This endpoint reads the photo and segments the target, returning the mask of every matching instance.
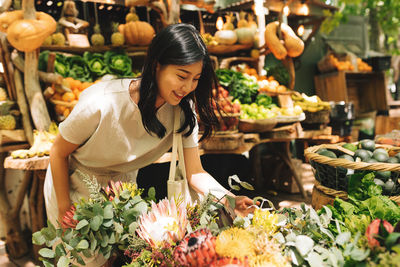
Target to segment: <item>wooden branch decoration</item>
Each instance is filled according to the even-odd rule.
[[[62,85],[63,78],[60,74],[48,72],[38,71],[39,78],[42,82],[46,83]],[[14,50],[11,55],[11,59],[13,63],[18,70],[22,72],[24,72],[24,68],[25,62],[24,60],[16,50]]]
[[[50,117],[47,108],[40,86],[39,82],[38,73],[38,54],[36,50],[31,52],[25,52],[25,64],[24,71],[25,69],[24,81],[25,87],[24,87],[27,98],[30,106],[31,116],[36,129],[46,131],[48,130],[51,123]],[[34,0],[24,0],[22,3],[24,14],[24,19],[29,19],[36,20],[36,12],[34,4]]]

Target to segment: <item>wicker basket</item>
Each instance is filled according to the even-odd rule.
[[[322,185],[317,181],[316,181],[314,185],[313,191],[312,194],[312,207],[316,210],[321,209],[323,206],[328,205],[333,205],[333,203],[336,197],[341,198],[339,199],[347,200],[348,196],[347,192],[343,191],[335,190]],[[391,196],[390,199],[394,201],[400,205],[400,196]]]
[[[271,130],[276,126],[278,122],[276,118],[275,116],[275,118],[265,119],[254,120],[252,119],[241,119],[240,118],[238,127],[240,132],[266,132]]]
[[[390,171],[400,174],[400,164],[382,163],[352,162],[348,160],[340,158],[332,158],[315,153],[320,149],[324,148],[332,150],[339,150],[348,154],[352,154],[352,152],[340,146],[345,143],[341,143],[339,144],[326,144],[310,147],[305,150],[304,154],[314,169],[316,180],[322,185],[331,189],[343,191],[347,192],[348,182],[349,177],[347,169],[354,170],[354,172],[365,170],[370,171]],[[384,148],[389,151],[389,155],[393,155],[400,151],[400,148],[386,145],[376,145],[377,148]],[[395,191],[392,195],[396,195]]]

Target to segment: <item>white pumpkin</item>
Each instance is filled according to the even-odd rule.
[[[252,44],[254,41],[254,33],[252,29],[248,28],[239,28],[234,30],[237,36],[238,42],[241,44]]]
[[[238,38],[235,32],[231,30],[221,30],[216,32],[214,38],[215,36],[216,41],[220,44],[232,45],[232,44],[236,43],[236,42]]]

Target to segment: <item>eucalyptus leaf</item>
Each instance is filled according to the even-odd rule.
[[[308,254],[311,250],[312,251],[314,245],[314,241],[309,237],[304,235],[299,235],[296,237],[295,246],[298,251],[299,251],[300,255],[304,256]]]
[[[45,267],[54,267],[54,264],[53,263],[48,261],[49,260],[42,259],[44,260],[41,259],[44,266]]]
[[[71,239],[69,243],[70,246],[74,248],[76,248],[76,247],[81,240],[83,238],[79,237],[75,237]]]
[[[86,249],[82,251],[82,254],[87,258],[91,258],[92,256],[91,250],[90,249]]]
[[[349,242],[349,241],[351,237],[351,233],[349,232],[344,232],[340,234],[336,237],[336,238],[335,242],[339,245],[342,246],[346,243]]]
[[[93,253],[97,248],[97,239],[94,239],[90,241],[90,249]]]
[[[93,206],[93,213],[97,216],[103,216],[104,214],[104,212],[103,208],[102,208],[100,203],[94,203]]]
[[[60,257],[57,263],[57,267],[68,267],[70,263],[70,259],[68,257],[64,256],[63,256],[61,257]]]
[[[81,234],[83,235],[87,235],[88,234],[90,229],[90,225],[87,225],[83,227],[80,231]]]
[[[137,222],[132,222],[129,226],[129,232],[130,234],[134,234],[139,225]],[[123,229],[121,225],[118,224],[119,230],[116,232],[120,231],[121,234],[123,230]],[[116,228],[117,230],[117,227]]]
[[[41,249],[40,249],[38,253],[39,253],[39,255],[45,258],[54,258],[55,256],[55,252],[52,250],[47,248],[43,248]]]
[[[154,187],[150,187],[148,191],[148,197],[151,199],[155,199],[156,195],[156,192]]]
[[[351,251],[350,255],[353,260],[358,261],[362,261],[366,259],[369,255],[370,251],[369,249],[365,250],[359,249],[361,248],[355,248]]]
[[[41,234],[41,232],[39,231],[37,232],[35,232],[32,236],[32,243],[36,245],[43,245],[46,241],[45,236]]]
[[[123,233],[123,227],[120,223],[116,222],[113,222],[114,226],[115,232],[120,234]]]
[[[324,266],[324,263],[322,257],[318,254],[314,252],[310,252],[307,257],[306,259],[310,265],[310,267],[319,267]]]
[[[61,243],[57,245],[55,249],[55,253],[56,257],[58,257],[67,255],[66,251],[65,251],[64,247]]]
[[[77,244],[76,249],[84,250],[89,248],[89,242],[86,240],[84,239],[82,240]]]
[[[113,210],[111,202],[110,204],[106,205],[104,208],[104,219],[112,219],[113,217]]]
[[[115,238],[115,234],[112,232],[109,238],[108,244],[115,244],[116,239]]]
[[[232,190],[239,191],[240,191],[240,186],[236,185],[232,185],[230,186]]]
[[[85,226],[89,224],[89,222],[85,219],[80,221],[79,221],[75,228],[77,230],[79,230]]]
[[[242,182],[244,181],[240,182],[240,185],[244,188],[248,190],[255,190],[253,186],[250,184],[246,182]]]
[[[112,226],[113,224],[113,220],[109,219],[107,219],[103,220],[103,224],[102,222],[103,227],[108,228]]]
[[[47,228],[42,228],[40,231],[40,232],[45,238],[45,239],[49,241],[55,239],[56,237],[56,231],[54,230],[51,229],[53,228],[45,227]]]
[[[103,222],[103,217],[99,216],[96,216],[92,218],[90,222],[90,228],[94,231],[98,231],[100,227]]]

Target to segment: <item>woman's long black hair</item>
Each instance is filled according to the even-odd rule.
[[[195,115],[190,104],[190,99],[195,103],[200,119],[204,125],[204,132],[201,140],[210,136],[214,127],[218,124],[218,120],[213,111],[212,104],[212,89],[217,88],[218,82],[206,47],[199,33],[194,26],[187,24],[176,24],[168,26],[158,33],[154,38],[148,49],[148,53],[143,67],[142,78],[140,86],[140,97],[138,105],[141,112],[142,122],[147,132],[154,133],[160,138],[165,137],[166,129],[156,116],[156,109],[155,105],[158,92],[158,88],[156,78],[156,67],[158,62],[161,65],[189,65],[203,60],[203,66],[201,75],[196,89],[181,100],[179,104],[185,115],[184,123],[178,132],[181,132],[189,127],[188,131],[183,136],[188,136],[192,133],[196,123]]]

